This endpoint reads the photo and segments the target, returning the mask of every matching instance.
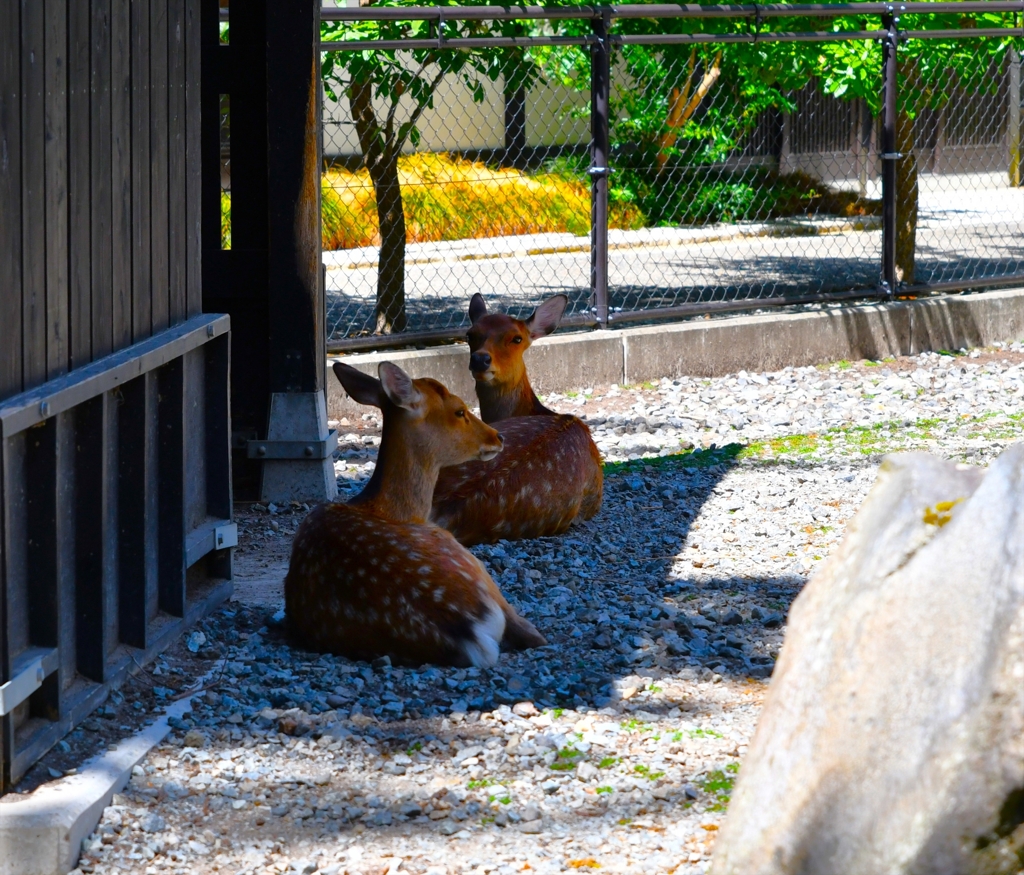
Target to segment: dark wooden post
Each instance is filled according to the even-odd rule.
[[[268,501],[334,498],[336,487],[327,422],[324,382],[326,360],[323,291],[321,284],[320,176],[320,0],[294,0],[289,4],[267,3],[266,50],[268,139],[268,262],[269,350],[271,399],[266,441],[250,445],[250,452],[264,456],[261,498]]]
[[[203,0],[204,45],[203,142],[204,157],[204,310],[230,313],[232,320],[232,412],[237,496],[271,501],[330,499],[336,492],[324,394],[325,361],[324,291],[321,283],[319,1],[297,0],[286,4],[255,0],[238,0],[230,5],[228,45],[219,43],[220,0]],[[220,95],[230,95],[231,181],[231,249],[220,248]]]
[[[320,109],[319,34],[319,2],[315,0],[293,0],[287,4],[269,3],[267,7],[267,70],[269,253],[268,263],[271,373],[270,392],[315,392],[323,390],[326,355],[321,314],[320,266],[321,262],[319,113]]]

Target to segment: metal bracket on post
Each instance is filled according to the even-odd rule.
[[[312,501],[319,502],[332,500],[338,495],[332,454],[337,445],[337,433],[328,429],[324,392],[272,393],[267,440],[247,441],[247,456],[264,460],[260,499],[265,502]]]
[[[327,439],[316,441],[282,440],[248,440],[246,445],[248,458],[270,460],[328,459],[338,447],[338,436],[336,430],[330,429]]]
[[[591,232],[591,284],[592,304],[598,328],[607,328],[609,320],[608,275],[608,184],[610,149],[609,116],[611,68],[609,35],[610,13],[606,8],[592,23],[594,39],[591,45],[591,166],[589,173],[591,180],[592,221]]]

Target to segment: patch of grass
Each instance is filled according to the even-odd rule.
[[[663,771],[653,771],[646,765],[639,764],[634,766],[634,772],[635,772],[652,781],[664,776],[665,772]]]
[[[642,733],[652,731],[652,726],[637,720],[634,718],[630,718],[621,723],[622,728],[630,732],[638,732]]]
[[[467,789],[472,790],[480,789],[503,784],[503,782],[488,778],[470,780],[467,785]]]
[[[872,456],[894,451],[928,448],[943,438],[950,422],[939,418],[924,418],[907,425],[897,419],[865,426],[838,426],[821,433],[799,434],[753,442],[741,448],[736,457],[739,461],[752,460],[781,460],[811,456],[818,450],[827,450],[832,454],[855,456]],[[956,424],[961,433],[988,440],[1020,440],[1024,435],[1024,411],[1006,415],[1006,422],[985,428],[986,421],[1003,414],[995,410],[983,413],[959,418]]]
[[[715,770],[709,773],[700,784],[702,790],[715,798],[714,802],[708,806],[707,811],[724,811],[730,801],[735,781],[735,775],[738,769],[738,764],[731,764],[723,770]]]
[[[614,793],[614,788],[610,786],[604,785],[595,788],[595,793],[603,795],[610,794]]]
[[[555,761],[549,765],[550,770],[563,771],[570,771],[576,768],[579,762],[585,755],[574,747],[570,745],[563,748],[557,751]]]
[[[564,231],[579,236],[590,233],[590,182],[559,171],[527,174],[512,168],[499,168],[441,153],[420,153],[399,158],[398,167],[406,224],[407,242],[428,242]],[[343,249],[380,245],[374,189],[368,172],[331,169],[322,176],[323,249]],[[642,213],[631,203],[610,204],[611,227],[622,228],[642,227]]]
[[[423,749],[423,744],[421,741],[417,741],[410,745],[406,752],[410,756],[414,753],[419,751]]]
[[[597,765],[599,769],[606,769],[617,765],[620,761],[618,757],[612,756],[607,756],[600,760]]]
[[[753,442],[742,449],[738,455],[739,459],[773,457],[788,455],[808,455],[819,449],[819,435],[815,433],[794,435]]]
[[[724,738],[724,735],[714,730],[709,729],[697,728],[698,729],[686,730],[687,735],[691,738],[711,738],[720,739]]]
[[[745,445],[737,443],[732,443],[719,447],[687,450],[680,453],[646,459],[618,462],[605,462],[603,468],[606,477],[642,471],[646,468],[672,470],[677,468],[692,469],[707,469],[720,464],[729,464],[742,455]]]

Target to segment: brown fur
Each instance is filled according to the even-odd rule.
[[[387,655],[396,663],[413,664],[490,665],[497,657],[497,641],[515,649],[544,645],[544,637],[527,621],[516,614],[480,562],[445,531],[425,521],[438,472],[444,464],[479,457],[490,460],[502,445],[498,433],[467,411],[463,402],[434,380],[411,380],[391,363],[383,363],[380,382],[339,364],[334,370],[355,400],[380,406],[385,418],[377,466],[369,484],[351,503],[319,506],[305,518],[296,535],[285,589],[289,634],[304,647],[365,660]]]
[[[535,338],[554,331],[565,305],[565,296],[548,298],[528,320],[516,320],[504,314],[488,314],[482,298],[475,294],[469,308],[473,324],[468,335],[471,354],[484,354],[490,359],[487,369],[474,369],[482,419],[497,429],[506,440],[502,454],[490,462],[470,462],[442,470],[434,494],[431,519],[453,533],[465,545],[508,539],[529,538],[563,533],[578,516],[590,520],[600,509],[603,496],[603,474],[600,454],[585,423],[574,416],[556,414],[541,403],[530,385],[522,355]]]

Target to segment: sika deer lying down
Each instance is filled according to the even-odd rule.
[[[603,491],[603,473],[600,455],[586,424],[576,416],[558,414],[543,405],[530,385],[522,355],[535,339],[551,333],[558,326],[568,300],[563,294],[545,300],[527,320],[518,320],[501,313],[489,314],[482,296],[476,293],[470,301],[469,366],[475,378],[482,419],[500,431],[506,444],[502,453],[491,460],[475,460],[441,470],[435,491],[430,519],[453,533],[465,545],[508,539],[529,538],[563,533],[577,517],[590,520],[600,509]]]
[[[348,504],[325,504],[314,509],[301,524],[294,541],[289,571],[284,584],[289,635],[302,647],[367,660],[386,655],[396,664],[434,663],[461,666],[490,666],[498,661],[499,645],[521,650],[547,643],[532,624],[515,613],[481,563],[446,531],[426,522],[438,473],[442,466],[494,458],[502,449],[502,437],[467,410],[465,403],[431,378],[412,380],[397,366],[387,361],[379,365],[379,381],[339,362],[334,365],[335,373],[353,399],[383,409],[383,430],[376,468],[366,488]]]

